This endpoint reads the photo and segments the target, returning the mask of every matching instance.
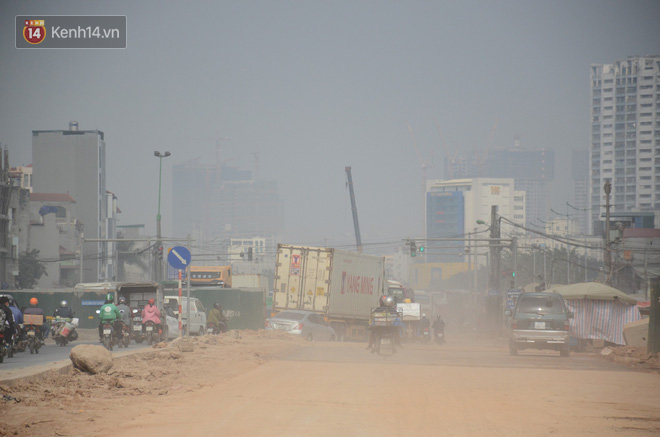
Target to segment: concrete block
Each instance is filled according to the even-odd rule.
[[[647,348],[648,339],[649,319],[647,318],[638,321],[629,323],[624,326],[623,334],[627,345],[630,346]]]

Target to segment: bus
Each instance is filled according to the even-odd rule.
[[[226,288],[231,288],[232,284],[231,271],[231,266],[190,266],[190,282],[191,286],[220,286]]]

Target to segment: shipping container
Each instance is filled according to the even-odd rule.
[[[240,288],[259,289],[267,292],[269,288],[268,276],[261,274],[234,274],[233,277],[232,288]]]
[[[333,249],[279,244],[277,252],[273,296],[273,313],[288,309],[294,309],[314,311],[323,316],[335,330],[338,339],[364,339],[367,334],[367,328],[372,308],[378,307],[378,298],[384,294],[386,285],[384,265],[384,258],[380,257]]]

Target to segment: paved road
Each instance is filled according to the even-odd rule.
[[[394,355],[389,357],[379,356],[363,348],[351,347],[337,349],[337,345],[325,344],[332,347],[320,347],[325,343],[317,343],[318,347],[299,350],[286,359],[299,361],[348,362],[379,362],[411,365],[450,366],[469,367],[555,369],[627,371],[631,369],[586,353],[573,353],[568,357],[560,357],[558,352],[546,350],[528,350],[520,351],[518,356],[510,356],[505,341],[500,340],[493,343],[485,341],[471,342],[467,337],[465,339],[440,345],[434,343],[422,344],[407,344]]]
[[[0,366],[0,378],[2,375],[3,371],[22,369],[34,366],[39,366],[58,361],[68,360],[71,349],[77,345],[82,344],[100,344],[99,342],[89,341],[78,341],[70,343],[65,346],[59,346],[48,340],[47,344],[40,349],[38,354],[30,354],[28,350],[14,354],[14,357],[10,358],[5,356],[4,361]],[[113,354],[126,351],[142,349],[146,347],[146,343],[138,344],[131,342],[128,349],[114,347]]]

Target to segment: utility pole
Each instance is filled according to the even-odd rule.
[[[490,251],[491,259],[491,288],[495,290],[499,293],[500,289],[500,257],[501,249],[499,246],[500,230],[499,225],[499,221],[497,216],[498,206],[494,205],[491,208],[491,222],[490,229],[491,247]]]
[[[610,248],[610,202],[611,184],[608,178],[605,182],[604,187],[604,191],[606,195],[606,206],[605,204],[606,212],[605,235],[605,261],[607,270],[606,279],[606,284],[611,284],[612,280],[612,262]]]
[[[650,296],[650,308],[649,325],[647,349],[649,353],[656,353],[660,352],[660,284],[657,279],[653,281]]]

